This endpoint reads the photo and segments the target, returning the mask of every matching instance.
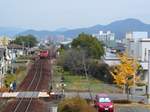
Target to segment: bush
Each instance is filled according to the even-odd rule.
[[[146,84],[144,83],[136,83],[136,85],[141,87],[142,86],[146,86]]]
[[[79,74],[77,75],[85,76],[85,67],[86,67],[87,73],[93,77],[108,83],[113,83],[113,78],[111,74],[109,69],[110,69],[108,65],[99,61],[100,60],[92,59],[87,57],[85,52],[80,50],[70,49],[65,51],[64,52],[58,59],[57,64],[57,65],[62,67],[65,70],[63,71],[68,71],[72,73],[70,74]],[[84,66],[85,63],[86,66]]]
[[[107,64],[103,63],[98,63],[97,61],[97,63],[93,61],[94,62],[90,62],[89,65],[88,73],[92,75],[94,77],[102,81],[112,84],[113,82],[113,78],[109,71],[109,66]]]
[[[86,102],[87,101],[79,97],[75,97],[73,98],[67,98],[61,101],[58,106],[58,112],[95,112],[95,111],[94,107],[91,106]]]
[[[17,79],[16,78],[14,74],[7,74],[4,79],[5,87],[8,88],[13,81]]]
[[[121,99],[123,100],[113,100],[113,103],[125,104],[129,104],[132,103],[132,102],[126,99]]]
[[[15,71],[16,75],[20,74],[20,72],[24,71],[26,68],[27,67],[22,66],[18,67]]]

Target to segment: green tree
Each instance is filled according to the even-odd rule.
[[[24,45],[26,47],[32,47],[36,45],[38,41],[37,40],[35,36],[31,35],[28,35],[24,36],[20,36],[16,37],[16,39],[12,42],[19,45]]]
[[[76,48],[85,50],[88,56],[90,57],[99,59],[100,57],[104,55],[104,48],[102,42],[98,41],[97,38],[96,38],[91,35],[85,34],[86,33],[82,33],[80,34],[79,35],[79,36],[73,40],[72,45],[73,48]]]
[[[62,67],[65,71],[69,71],[73,74],[85,76],[87,77],[87,75],[90,76],[94,77],[101,80],[105,82],[111,83],[113,82],[113,78],[109,70],[109,66],[108,65],[103,63],[96,59],[97,60],[89,58],[88,57],[84,51],[83,50],[75,49],[69,49],[67,50],[66,50],[62,53],[61,54],[58,59],[57,62],[58,65]]]

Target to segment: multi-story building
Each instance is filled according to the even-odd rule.
[[[1,86],[2,88],[3,84],[4,75],[7,74],[7,70],[8,72],[10,65],[11,67],[11,58],[8,52],[8,49],[4,48],[0,48],[0,88]]]
[[[99,33],[97,37],[99,40],[107,41],[108,40],[115,40],[115,34],[110,31],[105,32],[101,31],[99,31]]]
[[[126,34],[126,42],[125,40],[126,49],[127,53],[131,56],[137,59],[141,64],[143,68],[144,72],[142,76],[142,79],[146,81],[147,83],[148,71],[148,50],[150,50],[150,38],[148,38],[148,33],[146,32],[130,32]]]
[[[115,34],[110,31],[105,32],[101,31],[100,30],[98,34],[93,34],[93,36],[95,36],[98,40],[103,42],[106,46],[107,47],[114,48],[115,46]]]
[[[134,57],[135,58],[136,58],[140,61],[146,61],[148,60],[148,56],[147,53],[149,49],[150,51],[150,39],[148,37],[148,33],[146,32],[130,32],[126,34],[126,40],[125,45],[126,43],[126,50],[129,55]]]

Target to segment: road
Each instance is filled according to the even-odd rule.
[[[80,95],[80,97],[84,98],[89,99],[93,98],[94,99],[96,94],[99,94],[97,93],[91,93],[91,94],[88,92],[77,92],[79,93],[75,92],[66,92],[65,95],[67,97],[73,97],[79,95]],[[118,100],[123,99],[127,99],[127,95],[125,94],[115,93],[117,94],[112,93],[114,94],[109,93],[111,94],[107,94],[110,98],[112,100]],[[144,100],[146,103],[146,96],[142,96],[134,95],[135,96],[130,96],[130,100],[138,102],[139,101]]]
[[[122,104],[124,105],[115,105],[115,112],[150,112],[150,109],[148,109],[142,105],[140,104],[135,104],[137,105],[133,104],[128,105]],[[77,93],[73,92],[75,93],[71,92],[72,93],[67,92],[66,94],[65,92],[66,97],[73,97],[79,95],[80,95],[80,97],[84,98],[88,99],[86,98],[90,99],[91,97],[89,93],[87,92],[81,92]],[[128,97],[124,94],[125,95],[121,94],[108,94],[108,95],[111,99],[112,100],[126,99]],[[131,96],[133,97],[129,97],[132,98],[133,101],[139,101],[143,99],[146,101],[146,97],[142,96],[133,96],[135,97]],[[92,98],[95,98],[95,94],[97,93],[92,93]]]
[[[150,112],[150,110],[146,108],[139,105],[138,106],[134,106],[130,105],[131,106],[116,106],[115,112]]]

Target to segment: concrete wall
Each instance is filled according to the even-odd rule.
[[[146,42],[141,42],[141,49],[142,53],[141,60],[144,61],[148,61],[148,50],[150,50],[150,41],[144,41]]]

